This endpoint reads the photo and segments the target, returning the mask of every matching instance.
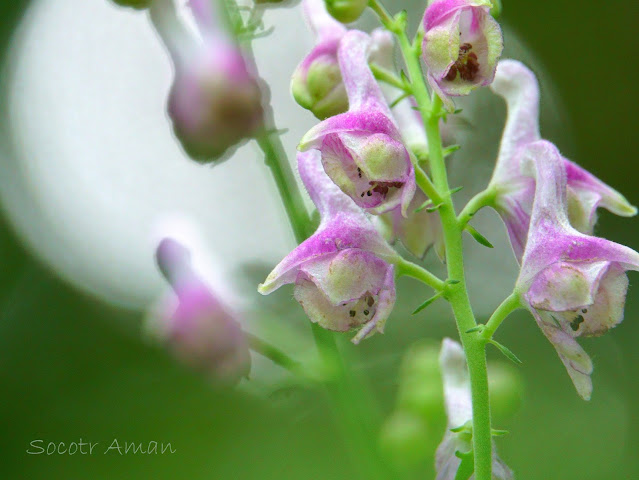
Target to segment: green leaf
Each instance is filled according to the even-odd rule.
[[[494,248],[492,244],[482,235],[473,227],[468,224],[465,226],[465,230],[468,231],[475,240],[482,245],[489,248]]]
[[[424,302],[419,306],[415,310],[412,314],[414,315],[422,311],[423,310],[443,295],[443,292],[439,292]]]
[[[426,201],[421,205],[414,210],[414,213],[417,213],[421,211],[425,208],[426,208],[430,205],[432,205],[432,201],[430,199]]]
[[[428,208],[425,210],[430,213],[437,211],[443,204],[444,203],[440,203],[436,205]]]
[[[459,187],[454,188],[449,192],[451,196],[452,195],[459,192],[460,191],[464,188],[463,186],[459,186]]]
[[[503,345],[493,339],[492,339],[488,341],[500,350],[502,354],[503,354],[509,359],[515,363],[518,364],[522,364],[522,362],[510,349]]]
[[[478,326],[468,329],[465,333],[469,334],[467,333],[479,332],[483,330],[485,326],[483,325],[479,325]]]
[[[406,92],[400,96],[389,105],[391,109],[392,108],[394,107],[400,102],[411,95],[410,93]]]
[[[455,285],[460,283],[460,280],[452,279],[450,279],[445,282],[450,285]]]
[[[503,436],[504,436],[510,433],[508,430],[491,429],[492,436],[498,436],[496,437]]]
[[[474,472],[474,453],[472,450],[468,452],[455,451],[455,455],[462,460],[461,461],[455,476],[454,480],[468,480]]]
[[[457,151],[461,148],[461,145],[452,145],[447,147],[442,150],[442,154],[445,158],[446,157]]]

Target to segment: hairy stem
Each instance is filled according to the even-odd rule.
[[[437,291],[441,291],[445,289],[447,284],[436,276],[421,266],[401,258],[396,264],[398,268],[398,275],[403,275],[412,277],[421,281],[432,288]]]
[[[441,99],[435,95],[431,104],[419,58],[419,45],[412,45],[408,38],[400,16],[394,21],[376,0],[369,0],[373,10],[378,13],[383,24],[397,36],[406,65],[413,93],[425,125],[429,148],[429,160],[434,186],[441,195],[441,204],[439,211],[443,229],[449,278],[456,280],[455,284],[447,287],[446,296],[452,307],[467,360],[470,377],[473,408],[473,443],[475,480],[492,480],[492,439],[485,348],[485,342],[476,335],[464,333],[477,325],[471,308],[466,285],[463,259],[462,230],[459,224],[450,192],[443,152],[439,126],[442,104]]]
[[[245,331],[244,333],[248,340],[249,346],[252,350],[267,358],[276,364],[296,375],[301,375],[305,380],[308,376],[303,369],[301,363],[293,359],[285,353],[275,346],[256,336]]]
[[[487,188],[474,196],[463,209],[458,216],[458,222],[461,230],[463,230],[473,216],[484,207],[493,205],[497,193],[494,188]]]
[[[519,293],[514,292],[504,300],[494,312],[485,326],[481,333],[481,338],[485,341],[489,341],[493,336],[495,332],[504,320],[513,312],[522,307],[521,299]]]

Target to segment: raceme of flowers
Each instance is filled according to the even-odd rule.
[[[454,288],[465,288],[462,277],[440,280],[416,264],[406,261],[391,244],[398,241],[415,257],[421,260],[432,247],[452,273],[462,258],[450,238],[468,228],[474,212],[457,217],[446,178],[440,128],[447,116],[456,114],[454,99],[486,86],[505,100],[508,111],[494,172],[477,208],[492,206],[501,217],[520,268],[512,297],[530,312],[556,350],[581,398],[591,398],[593,363],[575,338],[601,335],[622,322],[628,285],[627,270],[639,270],[639,254],[628,247],[593,236],[599,206],[619,216],[633,216],[638,212],[620,193],[561,154],[555,145],[541,138],[539,124],[540,88],[533,72],[517,60],[500,60],[504,40],[490,0],[431,0],[412,44],[405,35],[406,13],[391,17],[376,0],[302,0],[305,16],[316,42],[292,74],[290,89],[294,100],[320,120],[298,141],[297,164],[300,178],[320,217],[316,230],[278,263],[257,290],[265,295],[292,283],[294,298],[312,322],[327,330],[354,333],[353,344],[383,330],[396,302],[396,277],[405,274],[420,279],[451,303],[463,335],[465,346],[445,338],[440,355],[448,429],[436,455],[437,479],[474,478],[473,453],[478,437],[469,382],[475,368],[466,343],[493,341],[472,318],[468,331],[462,330]],[[176,137],[190,158],[204,163],[226,158],[242,142],[257,137],[261,146],[277,133],[269,118],[265,93],[242,37],[254,35],[260,23],[243,23],[240,9],[228,11],[209,0],[188,0],[196,31],[190,31],[177,13],[173,0],[114,0],[119,4],[149,11],[151,20],[167,49],[176,72],[167,100],[167,111]],[[157,246],[157,265],[175,292],[154,317],[155,330],[176,356],[226,382],[237,382],[250,371],[249,343],[236,315],[196,273],[187,248],[169,237]],[[344,25],[357,19],[369,5],[384,26],[370,34]],[[492,447],[484,450],[484,466],[496,479],[514,478]],[[407,68],[396,66],[395,51],[398,45]],[[484,427],[484,445],[492,445],[492,431]],[[300,226],[292,219],[297,231],[310,231],[311,220]],[[291,194],[294,186],[285,184],[283,199]],[[260,1],[248,19],[266,5]],[[289,168],[285,157],[279,168]],[[463,262],[457,274],[464,277]]]

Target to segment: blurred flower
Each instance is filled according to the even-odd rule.
[[[586,352],[579,346],[573,337],[601,335],[621,322],[628,284],[625,270],[639,270],[639,253],[629,248],[604,239],[585,235],[571,226],[568,219],[566,163],[553,144],[539,140],[527,146],[523,152],[524,168],[533,167],[536,173],[535,199],[533,204],[528,237],[523,256],[520,274],[515,287],[532,313],[543,332],[555,347],[579,394],[585,399],[589,399],[592,391],[591,379],[592,363]]]
[[[332,18],[327,12],[324,5],[324,0],[304,0],[303,4],[305,16],[308,24],[317,36],[317,43],[311,51],[298,66],[293,74],[291,81],[291,91],[296,102],[313,113],[317,118],[322,119],[344,112],[348,109],[348,98],[346,94],[338,61],[337,54],[339,43],[347,30],[343,25]]]
[[[156,259],[160,270],[172,287],[174,294],[167,298],[151,317],[149,326],[153,334],[165,344],[183,362],[193,368],[207,372],[217,381],[233,384],[249,374],[251,361],[247,341],[238,321],[238,317],[195,272],[191,264],[190,252],[181,244],[170,238],[164,238],[156,249]]]
[[[495,207],[505,222],[513,249],[518,260],[521,260],[528,232],[528,228],[535,187],[533,178],[524,174],[521,167],[523,151],[527,145],[540,139],[539,126],[539,88],[534,74],[520,62],[513,60],[503,60],[499,62],[494,82],[491,87],[493,91],[505,99],[508,107],[508,115],[502,138],[497,163],[489,186],[496,189]],[[636,214],[636,209],[619,193],[571,161],[562,157],[567,176],[568,214],[572,226],[582,233],[591,234],[597,218],[596,209],[601,206],[618,215],[631,216]]]
[[[381,237],[361,209],[337,188],[322,169],[319,151],[312,150],[298,155],[298,164],[300,176],[321,216],[321,222],[316,232],[281,261],[258,289],[261,294],[268,294],[287,283],[295,283],[294,295],[312,321],[329,330],[346,331],[355,328],[361,328],[352,341],[356,343],[375,330],[382,332],[386,320],[395,303],[394,265],[387,263],[397,259],[398,255]]]
[[[150,9],[152,21],[170,52],[176,70],[175,77],[168,99],[168,111],[173,124],[174,132],[188,155],[197,161],[208,162],[217,159],[244,139],[254,135],[262,125],[261,93],[257,82],[240,50],[225,31],[211,0],[190,0],[190,5],[200,33],[201,38],[197,39],[187,32],[176,16],[173,0],[154,0]]]
[[[464,455],[472,450],[472,430],[470,426],[472,419],[472,407],[470,381],[464,353],[460,344],[446,337],[441,344],[440,361],[444,391],[445,406],[448,419],[448,428],[440,445],[437,450],[435,459],[437,474],[436,480],[455,480],[457,473],[463,460],[457,454]],[[496,453],[493,444],[493,478],[501,480],[509,480],[513,479],[513,474],[504,462],[500,460]],[[475,477],[471,476],[471,480]]]
[[[425,32],[422,49],[428,71],[427,76],[429,83],[451,111],[454,107],[448,96],[468,95],[475,87],[488,85],[492,82],[497,62],[503,48],[503,41],[500,26],[489,13],[492,3],[487,0],[436,0],[427,7],[422,24]]]
[[[302,139],[298,147],[301,151],[320,149],[322,162],[326,172],[342,191],[352,198],[356,204],[374,214],[382,213],[401,205],[401,212],[405,215],[416,188],[413,167],[409,153],[403,145],[401,136],[391,117],[390,111],[368,65],[368,51],[371,46],[371,39],[366,33],[352,30],[348,32],[341,41],[338,51],[338,58],[349,100],[349,111],[325,120],[310,130]]]

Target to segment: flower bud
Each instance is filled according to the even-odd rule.
[[[291,80],[291,91],[294,98],[299,105],[311,111],[317,118],[322,119],[344,112],[348,109],[348,100],[337,56],[337,52],[340,41],[347,30],[340,24],[327,14],[323,0],[305,0],[303,4],[306,19],[312,30],[316,33],[317,39],[316,45],[295,70]]]
[[[345,23],[351,23],[357,20],[362,15],[368,4],[368,0],[325,0],[327,9],[331,16],[340,22]]]
[[[491,414],[495,417],[497,423],[510,418],[518,412],[522,405],[524,390],[524,384],[522,376],[518,369],[510,364],[500,361],[488,363],[488,372],[490,399]]]
[[[175,240],[166,237],[159,245],[156,252],[156,258],[160,270],[172,287],[175,294],[167,298],[150,319],[150,330],[179,360],[192,368],[206,372],[216,381],[226,384],[235,384],[249,372],[251,360],[247,341],[235,314],[212,290],[198,275],[191,264],[190,252],[182,245]]]
[[[411,346],[404,356],[401,363],[398,395],[397,400],[397,409],[415,415],[427,424],[443,427],[445,417],[442,384],[439,363],[439,346],[424,342],[417,342]]]
[[[437,445],[436,438],[421,418],[411,413],[396,411],[391,414],[381,427],[379,439],[379,447],[382,454],[400,469],[409,469],[415,467],[422,461],[433,454]]]
[[[116,4],[120,6],[126,7],[130,7],[136,9],[147,9],[153,0],[111,0]]]
[[[229,152],[243,140],[256,134],[262,125],[263,112],[260,88],[242,53],[222,27],[210,0],[191,0],[190,5],[202,39],[194,38],[184,27],[178,19],[171,0],[154,0],[150,9],[152,21],[170,52],[175,68],[175,77],[168,100],[168,112],[172,122],[174,132],[187,154],[194,159],[201,162],[213,161]]]

